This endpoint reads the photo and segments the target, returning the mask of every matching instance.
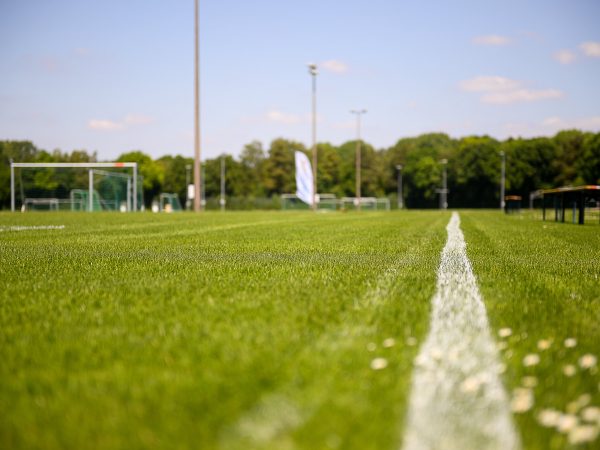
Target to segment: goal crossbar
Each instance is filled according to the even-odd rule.
[[[61,162],[36,163],[22,162],[14,162],[10,161],[10,168],[11,194],[11,211],[15,212],[15,189],[14,168],[77,168],[90,169],[89,188],[90,193],[89,198],[91,203],[93,195],[93,169],[110,168],[131,168],[133,172],[133,211],[137,211],[137,183],[138,163],[134,162],[81,162],[77,163]],[[92,211],[91,204],[90,211]]]

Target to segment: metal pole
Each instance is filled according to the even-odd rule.
[[[127,193],[126,198],[127,206],[126,208],[127,212],[131,212],[132,208],[132,203],[131,199],[132,195],[131,196],[132,182],[131,184],[132,180],[129,176],[127,179]]]
[[[14,170],[13,161],[11,158],[10,163],[10,179],[11,199],[11,211],[15,213],[15,189],[14,174]]]
[[[402,181],[402,170],[403,166],[399,164],[400,165],[396,165],[396,169],[398,170],[398,184],[397,188],[398,192],[398,200],[397,198],[398,209],[403,209],[403,202]]]
[[[199,105],[200,101],[199,96],[199,20],[198,22],[199,9],[198,0],[195,0],[195,41],[194,66],[195,70],[194,85],[194,114],[195,112],[194,121],[195,134],[194,139],[194,153],[195,157],[194,162],[194,210],[199,213],[202,209],[201,198],[201,191],[200,187],[201,183],[200,162],[201,158],[200,139],[200,116]]]
[[[355,193],[357,201],[357,208],[360,212],[361,206],[361,169],[362,165],[361,158],[361,115],[367,112],[364,108],[361,110],[350,110],[351,113],[356,115],[357,119],[356,130],[357,128],[356,152],[356,156],[355,161],[356,165],[355,169],[356,175],[356,184]]]
[[[439,161],[443,166],[443,183],[442,188],[440,192],[440,209],[444,209],[443,210],[447,209],[448,204],[447,203],[447,191],[448,193],[447,184],[447,165],[448,161],[447,159],[443,159]]]
[[[190,204],[189,192],[190,178],[190,172],[192,168],[192,165],[188,164],[186,164],[186,184],[185,188],[186,196],[186,201],[185,206],[186,204],[186,210],[189,210],[191,205]]]
[[[309,72],[312,77],[312,150],[313,162],[312,166],[313,172],[313,191],[312,208],[315,212],[317,209],[317,157],[316,134],[316,77],[318,73],[316,64],[308,64]]]
[[[204,208],[206,204],[206,197],[205,186],[206,176],[205,178],[206,172],[205,174],[206,168],[206,164],[201,164],[201,204],[202,208]]]
[[[221,183],[220,189],[221,187],[221,192],[220,201],[221,211],[225,211],[225,155],[222,155],[221,158],[221,175],[220,173],[221,179]]]
[[[504,151],[501,151],[500,154],[502,159],[501,166],[501,176],[500,197],[500,209],[504,211],[505,205],[505,166],[506,156]]]
[[[138,180],[138,176],[137,171],[138,173],[137,163],[136,163],[133,168],[133,211],[137,213],[138,207],[137,203],[138,201],[137,190]]]
[[[89,187],[88,200],[88,211],[91,212],[93,211],[93,171],[91,168],[89,171],[89,184],[88,189]]]

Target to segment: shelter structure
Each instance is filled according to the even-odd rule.
[[[521,203],[522,197],[518,195],[508,195],[504,197],[505,213],[509,214],[514,213],[519,213],[521,209]]]
[[[554,209],[554,220],[558,222],[565,222],[565,212],[567,208],[572,208],[573,212],[573,223],[577,219],[577,223],[584,225],[586,205],[598,207],[600,204],[600,185],[586,185],[574,187],[563,187],[536,191],[531,193],[530,198],[531,202],[536,199],[541,199],[542,211],[542,218],[546,221],[547,209]]]

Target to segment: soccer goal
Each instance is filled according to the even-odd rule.
[[[143,206],[142,177],[138,176],[137,162],[83,163],[11,163],[10,167],[11,181],[11,211],[19,209],[23,211],[38,210],[54,211],[59,210],[82,211],[137,211]]]
[[[342,208],[346,210],[358,209],[365,210],[383,210],[390,211],[390,200],[387,198],[363,197],[358,198],[356,197],[342,197],[341,202]]]
[[[281,194],[281,204],[282,210],[306,210],[311,209],[311,206],[301,200],[294,194]],[[338,209],[339,201],[334,194],[327,193],[317,194],[317,210],[330,210],[334,211]]]
[[[159,212],[165,212],[169,213],[182,211],[182,206],[177,194],[173,193],[161,193],[159,197]]]

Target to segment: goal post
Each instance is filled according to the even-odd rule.
[[[107,202],[102,205],[99,193],[94,190],[94,174],[112,179],[120,179],[122,184],[128,186],[120,189],[126,202],[125,211],[137,211],[140,203],[138,197],[138,162],[89,162],[73,163],[63,162],[41,163],[18,163],[10,161],[11,212],[16,211],[15,169],[80,169],[79,178],[83,175],[81,171],[88,171],[87,191],[83,185],[75,186],[82,189],[70,189],[76,191],[68,199],[58,200],[67,203],[72,202],[73,196],[77,196],[77,206],[70,205],[72,210],[83,210],[92,211],[102,209],[120,210],[119,197],[108,207],[106,207]],[[21,175],[21,187],[22,207],[27,208],[27,205],[45,204],[39,198],[34,201],[25,202],[23,183]],[[102,170],[100,169],[131,169],[131,175],[120,172]],[[113,191],[117,190],[113,185]],[[56,202],[52,201],[52,207]],[[57,197],[53,194],[52,198]],[[96,201],[99,206],[95,205]]]

